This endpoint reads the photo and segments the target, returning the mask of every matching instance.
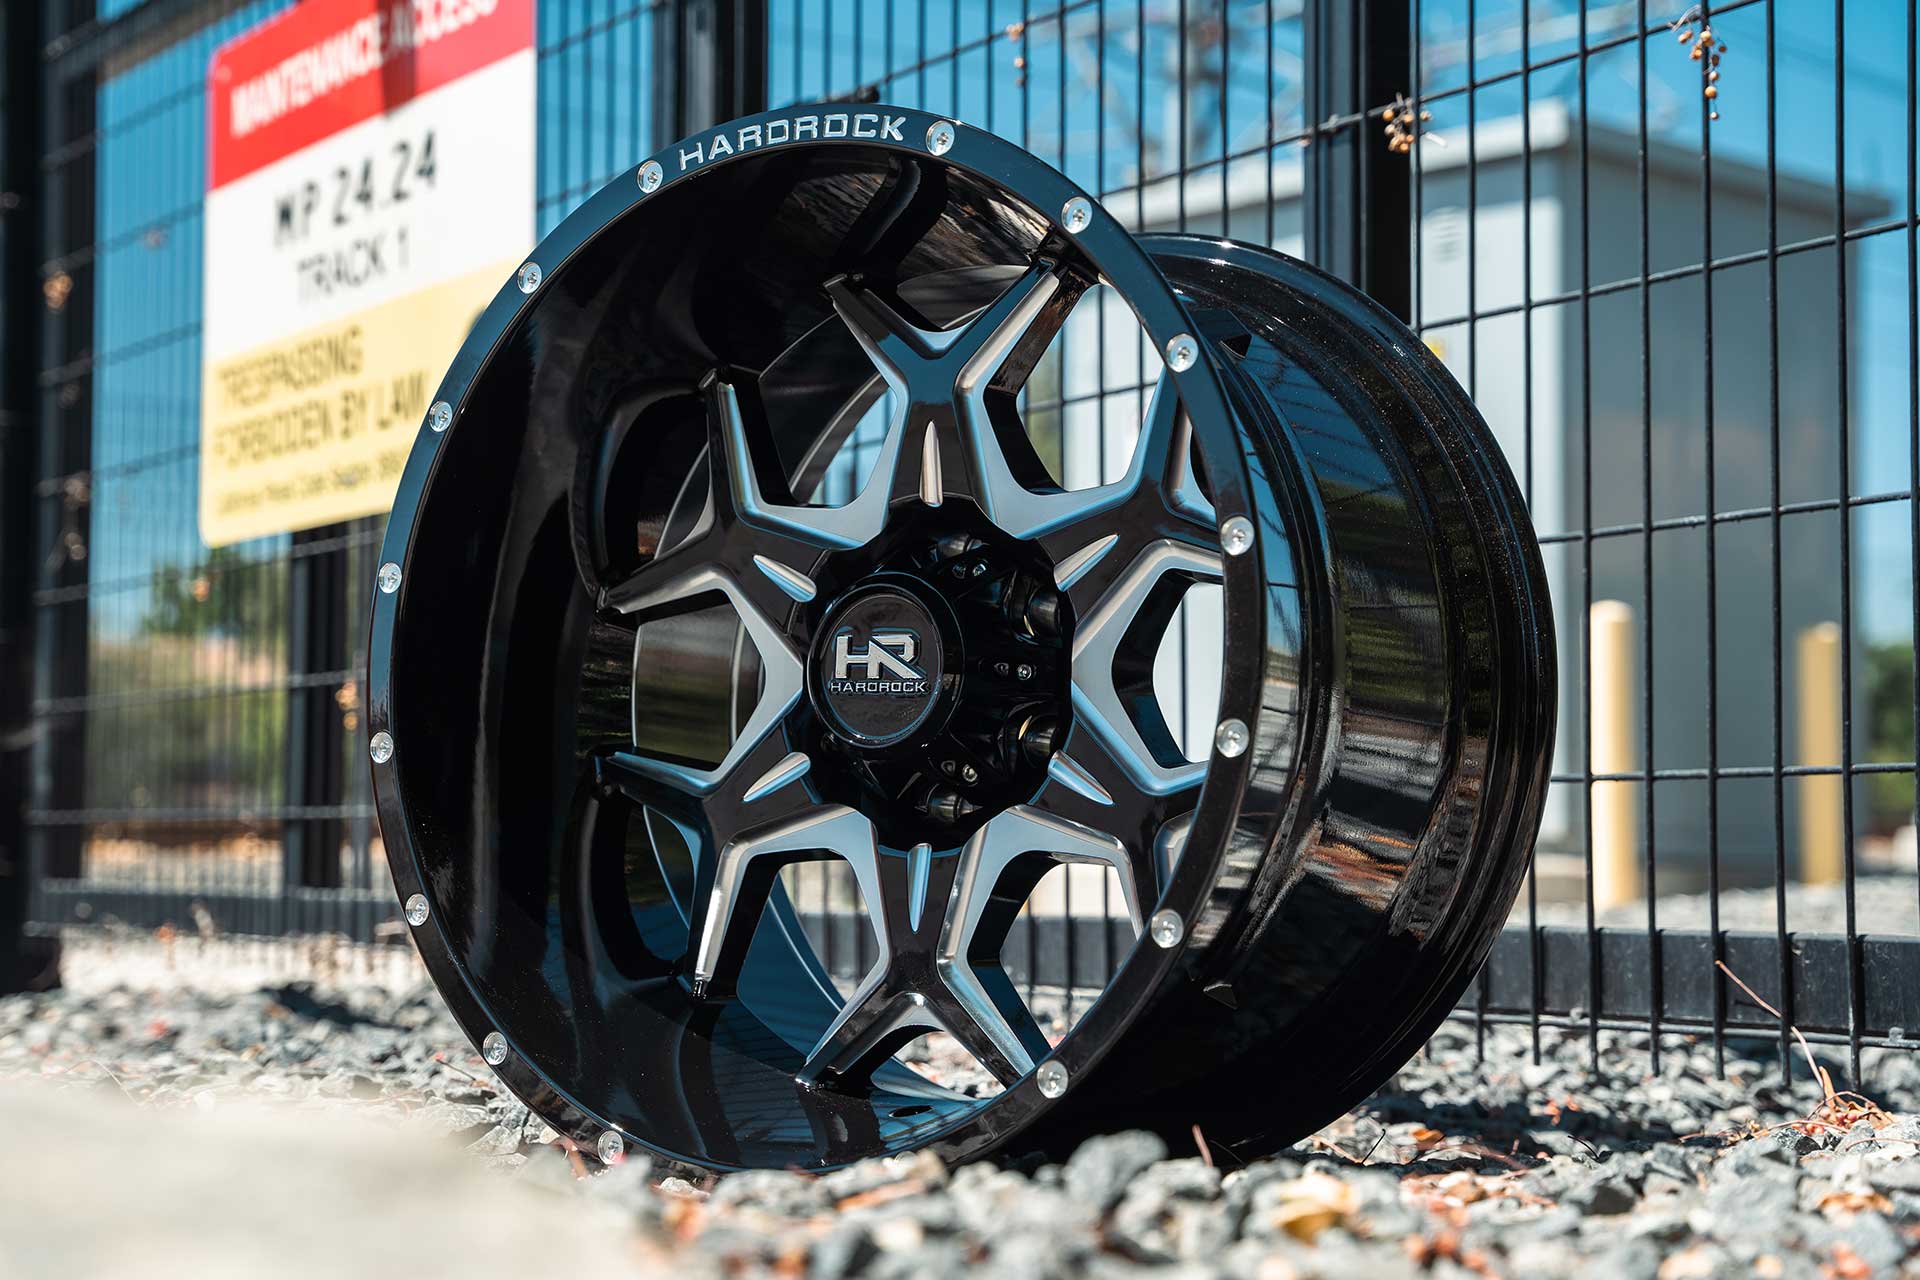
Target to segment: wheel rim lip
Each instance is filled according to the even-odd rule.
[[[1489,876],[1499,869],[1490,852],[1505,847],[1512,884],[1506,892],[1472,892],[1464,885],[1427,937],[1454,936],[1455,943],[1434,942],[1427,956],[1446,965],[1422,999],[1398,1005],[1405,1018],[1378,1041],[1373,1061],[1399,1067],[1457,1004],[1508,914],[1541,819],[1556,732],[1557,655],[1545,565],[1527,517],[1521,490],[1487,423],[1446,366],[1401,320],[1345,282],[1309,263],[1257,246],[1202,236],[1147,233],[1140,243],[1160,260],[1224,267],[1279,284],[1309,317],[1277,322],[1316,337],[1302,344],[1344,351],[1364,368],[1370,358],[1412,408],[1406,409],[1453,438],[1439,451],[1463,473],[1473,472],[1487,481],[1484,489],[1463,481],[1451,499],[1470,508],[1478,538],[1471,544],[1488,562],[1486,634],[1494,638],[1503,685],[1487,734],[1508,742],[1506,751],[1492,751],[1473,845],[1476,866]],[[1346,1081],[1326,1079],[1326,1104],[1316,1119],[1289,1132],[1310,1132],[1355,1104],[1391,1073],[1383,1069],[1364,1089],[1345,1089]],[[1298,533],[1300,554],[1327,541],[1324,516],[1308,482],[1287,490],[1315,509],[1304,513]],[[1290,908],[1285,896],[1275,899],[1276,929]],[[1335,624],[1322,618],[1303,624],[1311,634]],[[1294,788],[1297,799],[1312,788],[1303,780]],[[1360,349],[1361,342],[1378,347],[1372,357]]]
[[[893,152],[949,165],[1001,188],[1059,229],[1065,203],[1083,197],[1092,203],[1092,221],[1069,237],[1126,302],[1157,350],[1198,328],[1150,257],[1098,200],[1042,160],[997,136],[940,115],[907,108],[815,104],[760,113],[690,136],[632,165],[570,213],[526,258],[541,267],[542,283],[531,295],[510,275],[474,324],[433,396],[453,408],[452,421],[442,432],[422,426],[403,472],[378,559],[403,566],[403,589],[392,596],[373,590],[367,673],[369,733],[391,733],[398,747],[389,759],[371,764],[374,795],[398,902],[418,892],[435,899],[414,835],[410,806],[399,785],[399,760],[410,738],[393,714],[395,634],[412,589],[421,585],[412,560],[416,532],[447,438],[459,430],[468,395],[497,353],[581,251],[634,209],[704,175],[768,152],[842,147]],[[1211,751],[1186,849],[1207,857],[1182,856],[1153,908],[1177,910],[1188,925],[1183,942],[1170,950],[1137,941],[1095,1004],[1049,1057],[1075,1078],[1090,1070],[1211,936],[1202,920],[1225,915],[1211,893],[1238,819],[1234,804],[1259,753],[1250,750],[1232,759]],[[1168,369],[1207,460],[1217,518],[1258,514],[1250,501],[1245,439],[1212,358],[1201,358],[1184,370]],[[1229,634],[1246,640],[1223,653],[1221,705],[1257,709],[1265,636],[1259,589],[1265,550],[1262,539],[1250,554],[1224,557],[1223,590]],[[984,1155],[1060,1103],[1041,1094],[1033,1072],[919,1142],[954,1159]],[[437,909],[410,933],[443,1000],[474,1044],[496,1029],[514,1042],[447,938]],[[829,115],[899,118],[902,141],[848,136],[765,144],[686,168],[681,157],[696,144],[704,157],[718,138],[736,139],[742,129]],[[563,1134],[588,1148],[611,1125],[515,1049],[496,1072],[512,1091]],[[955,126],[953,146],[936,157],[924,144],[929,129],[940,122]],[[678,1163],[687,1160],[620,1128],[629,1145]],[[665,177],[654,191],[642,191],[636,176],[648,164],[658,164]]]

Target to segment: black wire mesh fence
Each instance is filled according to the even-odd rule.
[[[1059,5],[808,0],[548,3],[537,10],[537,227],[541,233],[643,154],[732,111],[823,98],[873,99],[929,109],[1004,135],[1055,164],[1136,229],[1210,233],[1266,244],[1354,279],[1411,323],[1477,399],[1521,480],[1547,555],[1562,653],[1561,729],[1546,825],[1520,905],[1462,1013],[1480,1022],[1656,1034],[1780,1037],[1788,1021],[1852,1054],[1920,1035],[1920,889],[1914,840],[1920,321],[1914,11],[1869,0],[1688,6],[1600,0],[1081,0]],[[36,435],[30,844],[37,928],[118,921],[265,934],[399,935],[367,793],[359,679],[376,519],[207,550],[195,527],[206,62],[215,46],[286,6],[216,0],[39,3],[34,277],[6,300],[40,328],[29,422]],[[1153,368],[1095,304],[1064,331],[1028,391],[1027,421],[1064,473],[1090,484],[1124,465]],[[1132,940],[1104,878],[1057,873],[1035,896],[1011,957],[1031,984],[1094,993]],[[1177,731],[1213,720],[1202,655],[1219,644],[1217,608],[1194,599],[1169,635],[1157,677]],[[855,973],[872,945],[832,872],[807,871],[789,882],[831,968]],[[1783,1013],[1764,1013],[1722,973],[1721,962]]]

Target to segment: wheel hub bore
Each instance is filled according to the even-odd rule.
[[[853,584],[820,612],[809,650],[808,695],[818,720],[818,751],[812,753],[823,796],[853,807],[873,818],[885,846],[951,849],[999,811],[1030,800],[1045,784],[1048,760],[1070,724],[1071,610],[1053,587],[1052,563],[1037,544],[1009,539],[960,502],[931,518],[907,517],[878,560],[852,551],[831,557],[815,571],[823,582],[849,575]]]

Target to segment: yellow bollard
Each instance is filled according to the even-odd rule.
[[[1589,725],[1592,769],[1595,774],[1623,773],[1633,769],[1633,611],[1624,601],[1595,601],[1590,608],[1590,692]],[[1592,888],[1596,911],[1639,899],[1642,893],[1641,867],[1638,853],[1635,784],[1627,781],[1597,781],[1592,784]]]
[[[1841,764],[1841,637],[1839,625],[1828,620],[1800,631],[1797,648],[1798,764],[1837,767]],[[1835,884],[1843,878],[1843,818],[1844,779],[1837,774],[1799,777],[1799,877],[1807,884]]]

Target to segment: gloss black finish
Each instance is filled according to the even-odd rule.
[[[1076,235],[1053,221],[1076,189],[1032,156],[963,126],[947,155],[928,154],[930,115],[821,106],[755,116],[756,138],[840,114],[850,135],[757,147],[683,171],[672,147],[657,192],[624,178],[589,200],[535,251],[546,280],[530,299],[509,284],[482,316],[438,393],[456,409],[446,433],[423,431],[402,483],[383,556],[405,567],[401,592],[374,598],[369,716],[399,744],[374,773],[396,890],[431,900],[417,943],[451,1008],[476,1041],[497,1028],[512,1046],[501,1076],[552,1124],[589,1147],[606,1127],[665,1159],[703,1168],[831,1167],[873,1154],[928,1146],[949,1159],[1068,1144],[1095,1130],[1146,1125],[1250,1150],[1294,1139],[1383,1079],[1448,1008],[1504,918],[1538,820],[1552,733],[1553,651],[1540,564],[1515,490],[1477,414],[1416,339],[1339,283],[1265,251],[1183,237],[1132,238],[1101,211]],[[903,341],[901,328],[948,329],[1004,303],[1037,266],[1058,273],[1063,300],[1104,279],[1130,303],[1155,346],[1195,333],[1203,357],[1170,381],[1192,426],[1194,471],[1218,520],[1245,514],[1258,530],[1252,551],[1224,558],[1222,710],[1253,728],[1246,754],[1212,757],[1203,787],[1161,796],[1130,785],[1065,699],[1062,653],[1129,559],[1111,555],[1057,592],[1047,574],[1095,534],[1217,551],[1159,482],[1078,527],[999,546],[955,425],[954,368],[966,354]],[[950,1092],[889,1061],[888,1013],[943,989],[930,966],[970,804],[998,808],[1023,795],[1049,814],[1113,829],[1186,936],[1173,949],[1141,944],[1070,1037],[1049,1049],[988,950],[972,959],[1025,1048],[1066,1066],[1071,1086],[1052,1100],[1026,1075],[986,1102]],[[925,730],[954,738],[999,772],[976,794],[839,732],[809,697],[708,792],[695,797],[631,767],[636,736],[692,769],[711,767],[742,724],[741,683],[772,680],[766,654],[711,677],[710,595],[655,617],[648,602],[695,547],[805,656],[831,652],[830,615],[849,594],[890,582],[957,619]],[[878,862],[876,999],[837,1033],[826,1071],[800,1071],[840,1002],[768,868],[749,889],[768,909],[722,939],[730,980],[696,991],[687,960],[712,888],[716,852],[744,830],[848,802],[882,815],[889,795],[921,816],[890,820]],[[754,523],[727,494],[715,399],[736,396],[759,476],[786,476],[780,504],[805,497],[877,388],[844,314],[909,370],[904,398],[937,443],[945,495],[860,548],[823,548]],[[1045,779],[1052,751],[1066,751],[1113,794],[1105,807]],[[993,409],[1022,484],[1043,489],[1046,473],[1019,444],[1009,389]],[[816,761],[806,777],[750,802],[746,792],[800,748]],[[884,478],[896,510],[915,513],[922,475],[906,465]],[[1192,825],[1177,862],[1155,865],[1155,837],[1186,812]],[[810,578],[810,599],[753,567],[769,555]],[[855,112],[900,122],[888,136],[856,138]],[[701,155],[743,137],[739,122],[697,138]],[[1123,694],[1144,662],[1123,647],[1114,669]],[[991,908],[1008,914],[1026,880],[1015,874]],[[1006,1075],[1006,1058],[987,1041],[967,1046]],[[900,848],[946,820],[955,837]],[[1172,743],[1140,726],[1156,758]],[[1156,482],[1179,459],[1148,459]]]
[[[1127,1032],[1134,1112],[1172,1132],[1191,1122],[1253,1151],[1294,1139],[1342,1113],[1393,1073],[1450,1011],[1495,940],[1523,876],[1544,798],[1554,730],[1555,654],[1545,574],[1518,489],[1483,421],[1438,359],[1393,317],[1335,279],[1268,250],[1193,237],[1151,236],[1142,241],[1190,308],[1225,312],[1244,332],[1228,381],[1256,434],[1276,443],[1276,476],[1302,506],[1297,593],[1269,578],[1270,637],[1298,629],[1304,660],[1289,680],[1287,647],[1273,644],[1266,707],[1302,715],[1301,751],[1257,764],[1241,805],[1241,828],[1263,827],[1263,842],[1230,850],[1220,879],[1247,891],[1217,895],[1219,930],[1190,967],[1189,999],[1167,1002]],[[1140,1099],[1138,1081],[1158,1086]]]

